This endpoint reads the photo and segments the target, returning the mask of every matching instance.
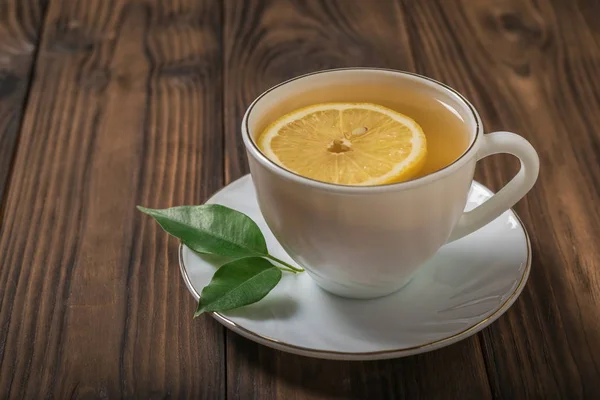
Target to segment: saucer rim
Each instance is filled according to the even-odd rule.
[[[516,212],[511,208],[509,209],[515,217],[523,231],[526,240],[527,258],[521,279],[513,292],[498,309],[484,319],[461,331],[440,339],[419,345],[395,349],[366,352],[345,352],[316,349],[291,344],[257,333],[242,326],[218,312],[210,312],[212,317],[235,332],[251,340],[275,349],[300,355],[325,359],[344,360],[369,360],[398,358],[430,351],[450,345],[475,334],[494,322],[512,306],[523,290],[528,280],[532,263],[532,249],[529,235],[522,221]],[[188,289],[197,301],[201,296],[194,287],[187,272],[187,268],[183,259],[183,253],[184,245],[180,242],[178,252],[180,272]],[[249,174],[232,182],[213,194],[211,198],[228,186],[248,178]],[[472,181],[493,194],[491,190],[477,181]]]

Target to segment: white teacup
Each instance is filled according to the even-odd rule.
[[[432,79],[406,72],[367,68],[351,68],[317,72],[292,79],[270,89],[258,97],[249,107],[242,121],[242,133],[261,212],[274,235],[292,258],[307,270],[316,283],[326,290],[340,296],[356,298],[372,298],[386,295],[398,290],[409,281],[414,272],[445,244],[469,234],[490,222],[511,207],[531,189],[538,176],[539,160],[535,150],[524,138],[509,132],[484,133],[480,117],[472,105],[461,95],[449,87]],[[470,136],[470,142],[464,153],[455,161],[439,171],[407,182],[369,187],[337,185],[315,181],[286,170],[263,155],[254,142],[267,122],[295,109],[314,103],[338,101],[333,91],[328,95],[327,88],[347,84],[410,85],[443,100],[459,113]],[[464,211],[476,163],[479,159],[495,153],[508,153],[520,158],[521,169],[510,182],[484,204],[469,212]]]

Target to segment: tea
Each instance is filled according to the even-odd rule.
[[[441,169],[450,164],[462,155],[468,147],[470,134],[466,130],[464,121],[456,110],[439,97],[418,87],[404,86],[392,87],[388,85],[372,85],[366,84],[356,85],[348,84],[325,87],[298,94],[273,107],[268,114],[258,125],[260,134],[255,139],[262,151],[270,158],[268,153],[261,144],[265,129],[274,121],[282,116],[313,104],[326,102],[361,103],[372,103],[383,106],[408,117],[416,122],[421,128],[426,138],[427,155],[418,166],[418,171],[409,175],[411,179],[421,177]],[[355,134],[361,134],[366,128],[357,122],[358,126],[348,126],[344,127],[350,132],[343,133],[340,137],[339,143],[333,141],[329,146],[329,150],[344,150],[342,140],[344,136],[351,137]],[[315,165],[315,168],[329,168],[325,165]]]

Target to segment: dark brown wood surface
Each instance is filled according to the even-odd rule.
[[[8,179],[26,103],[29,88],[32,79],[33,63],[38,47],[39,38],[45,10],[45,2],[33,0],[2,0],[0,4],[0,199],[3,198],[4,190]]]
[[[600,398],[600,52],[600,2],[593,0],[395,0],[0,0],[0,398],[204,398],[209,399],[414,398],[433,399]],[[373,66],[409,70],[436,78],[458,89],[478,107],[487,131],[512,130],[529,139],[541,155],[541,177],[532,192],[515,207],[530,233],[534,255],[530,281],[513,307],[494,324],[467,340],[430,353],[394,360],[371,362],[324,361],[291,355],[258,345],[226,330],[208,316],[193,320],[194,301],[179,276],[176,242],[133,208],[138,204],[154,207],[200,203],[225,184],[248,172],[238,126],[245,108],[262,91],[283,80],[313,70],[346,66]],[[517,171],[515,160],[497,155],[480,162],[476,178],[496,190]]]

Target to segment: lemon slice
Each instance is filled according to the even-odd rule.
[[[258,137],[257,144],[266,156],[279,165],[302,176],[325,182],[347,185],[378,185],[402,181],[414,177],[423,166],[426,156],[426,138],[420,126],[412,119],[400,113],[379,105],[368,103],[326,103],[314,105],[296,110],[276,120]]]

